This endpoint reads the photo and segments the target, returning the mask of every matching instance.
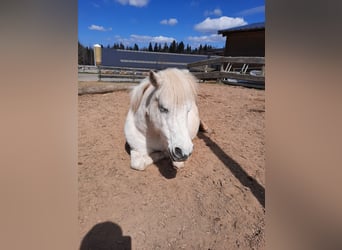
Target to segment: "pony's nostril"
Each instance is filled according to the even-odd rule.
[[[179,158],[182,158],[183,157],[183,153],[181,148],[177,147],[175,147],[175,151],[174,151],[176,156]]]

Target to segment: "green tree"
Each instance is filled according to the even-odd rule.
[[[185,46],[182,40],[178,45],[176,51],[178,53],[184,53],[184,50]]]
[[[162,51],[165,52],[169,52],[169,47],[166,42],[165,44],[164,42],[164,45]]]
[[[78,64],[81,65],[93,65],[94,63],[94,53],[92,48],[84,47],[78,40]]]
[[[175,40],[172,40],[174,41],[170,44],[169,51],[171,53],[175,53],[177,49],[177,44]]]
[[[153,51],[152,43],[150,42],[148,47],[148,51]]]
[[[86,50],[87,59],[86,62],[87,65],[94,65],[94,53],[93,49],[87,47]]]
[[[154,52],[158,52],[159,51],[158,48],[158,44],[156,43],[155,42],[153,50]]]
[[[187,43],[186,52],[188,54],[190,54],[192,50],[190,45],[188,44]]]
[[[201,43],[198,49],[198,54],[202,54],[203,48],[202,44]]]
[[[78,41],[78,64],[80,65],[84,65],[85,63],[84,64],[85,60],[85,56],[84,51],[85,49],[82,44]]]

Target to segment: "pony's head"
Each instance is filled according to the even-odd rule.
[[[168,69],[156,73],[151,71],[149,75],[149,81],[155,88],[147,103],[148,107],[146,108],[148,119],[155,130],[159,133],[165,147],[167,147],[170,157],[174,162],[185,161],[191,154],[193,150],[193,146],[192,139],[189,133],[188,124],[188,114],[196,103],[197,91],[197,81],[188,71],[175,69]]]

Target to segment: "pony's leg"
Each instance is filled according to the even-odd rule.
[[[133,169],[140,170],[145,170],[147,166],[148,166],[166,157],[165,153],[161,152],[153,152],[149,154],[151,155],[141,153],[135,150],[131,150],[131,166]]]
[[[138,170],[143,170],[148,166],[145,163],[145,158],[143,154],[135,150],[131,150],[130,152],[131,160],[131,168]]]
[[[207,124],[202,121],[204,120],[200,120],[199,131],[203,132],[210,133],[211,131],[207,125]]]

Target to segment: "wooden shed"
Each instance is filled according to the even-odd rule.
[[[226,37],[226,43],[224,52],[224,56],[232,56],[265,57],[265,22],[260,22],[228,29],[218,31],[218,34],[221,34]]]
[[[226,44],[224,50],[224,55],[221,57],[200,61],[188,64],[188,68],[192,71],[197,78],[204,81],[207,80],[215,80],[220,81],[226,84],[230,84],[257,88],[264,89],[265,87],[265,22],[261,22],[218,31],[218,34],[221,34],[226,37]]]

